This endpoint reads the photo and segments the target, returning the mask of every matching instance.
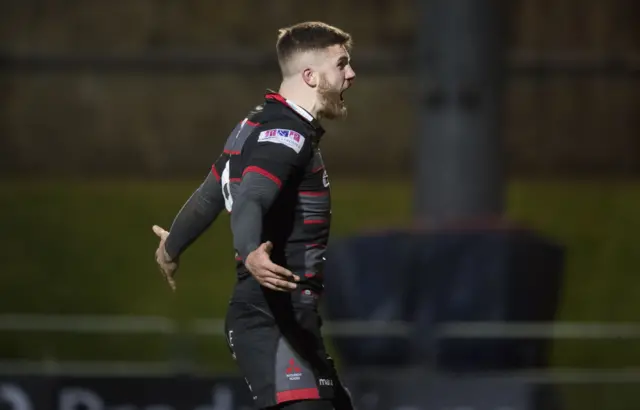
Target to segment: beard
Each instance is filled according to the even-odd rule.
[[[318,113],[319,116],[330,120],[335,119],[344,119],[347,115],[347,108],[344,101],[341,96],[342,90],[331,87],[326,77],[321,77],[318,87],[318,93],[322,108]]]

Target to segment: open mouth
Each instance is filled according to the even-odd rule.
[[[340,101],[344,101],[344,99],[343,95],[345,90],[343,90],[340,94]]]

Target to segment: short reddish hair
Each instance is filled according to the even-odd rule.
[[[289,27],[280,29],[277,38],[276,46],[278,61],[283,74],[287,71],[283,67],[296,53],[317,50],[321,50],[336,45],[344,46],[347,50],[351,50],[353,43],[351,35],[338,28],[325,23],[312,21],[300,23]]]

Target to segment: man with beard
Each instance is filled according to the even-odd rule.
[[[155,257],[171,287],[175,289],[174,275],[178,267],[179,256],[216,218],[224,208],[231,213],[231,225],[236,253],[237,279],[225,321],[227,339],[231,352],[247,382],[257,409],[352,409],[351,401],[323,344],[318,304],[323,288],[324,253],[328,242],[331,213],[329,182],[319,147],[324,131],[319,120],[345,118],[346,110],[342,94],[354,82],[355,74],[350,64],[351,36],[339,29],[320,22],[306,22],[280,30],[276,46],[278,59],[283,78],[278,92],[268,91],[263,102],[235,127],[206,179],[180,210],[168,232],[157,226],[152,228],[161,240]]]

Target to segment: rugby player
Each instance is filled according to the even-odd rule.
[[[175,291],[175,278],[180,256],[216,219],[225,209],[229,212],[236,259],[237,280],[230,301],[225,324],[228,345],[248,385],[257,408],[301,410],[353,409],[351,398],[339,379],[336,370],[323,342],[318,304],[323,291],[324,257],[330,232],[331,212],[330,184],[319,147],[325,132],[320,121],[345,118],[347,111],[342,94],[353,84],[355,76],[350,57],[352,37],[340,29],[321,22],[305,22],[280,30],[275,47],[283,79],[278,91],[267,91],[262,102],[237,124],[226,141],[223,151],[212,166],[210,173],[181,208],[168,232],[156,225],[152,228],[161,240],[155,258],[170,285]]]

